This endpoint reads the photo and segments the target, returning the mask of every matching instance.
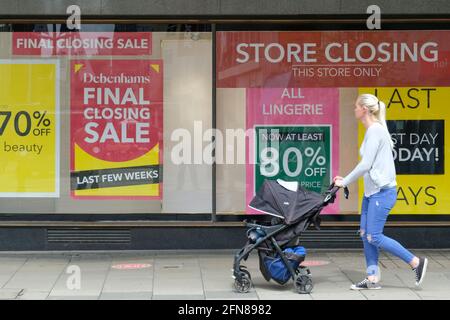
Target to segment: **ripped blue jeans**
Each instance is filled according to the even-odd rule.
[[[381,191],[368,197],[363,197],[361,213],[360,233],[363,241],[368,275],[378,275],[379,248],[396,256],[409,264],[414,258],[413,254],[396,241],[383,235],[383,229],[390,211],[395,204],[397,197],[396,187],[381,189]]]

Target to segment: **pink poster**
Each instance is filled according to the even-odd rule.
[[[76,199],[139,199],[160,200],[162,196],[163,132],[163,60],[92,60],[78,59],[71,62],[71,196]]]
[[[246,152],[247,161],[246,176],[246,200],[248,205],[265,179],[289,181],[297,181],[298,185],[309,190],[321,193],[327,190],[334,176],[338,174],[339,162],[339,88],[249,88],[247,92],[247,130],[252,129],[254,134],[249,143]],[[324,208],[323,213],[334,214],[339,212],[339,202],[337,197],[335,203]],[[255,214],[259,213],[247,206],[247,213]]]

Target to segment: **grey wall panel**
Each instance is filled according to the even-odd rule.
[[[335,14],[339,12],[340,8],[340,1],[319,0],[313,1],[303,1],[281,0],[276,1],[270,0],[249,1],[235,0],[222,0],[220,3],[220,14],[227,15],[291,15],[314,14]]]
[[[0,0],[0,14],[17,14],[19,11],[18,1],[14,0]]]
[[[72,4],[80,5],[83,15],[112,15],[119,16],[128,15],[151,16],[165,16],[170,17],[176,15],[180,16],[205,15],[227,16],[252,15],[294,15],[349,14],[365,14],[367,7],[375,2],[368,0],[281,0],[275,1],[269,0],[144,0],[42,0],[0,0],[0,15],[65,15],[67,7]],[[376,4],[380,6],[383,14],[450,14],[450,0],[395,0],[377,0]]]
[[[67,8],[71,5],[79,5],[82,11],[82,14],[91,15],[99,15],[101,12],[101,0],[42,0],[38,1],[34,0],[16,0],[18,7],[18,12],[15,14],[38,15],[66,15]]]
[[[425,1],[417,0],[398,1],[386,0],[379,0],[375,1],[371,0],[340,0],[339,14],[365,14],[368,6],[375,4],[379,6],[381,10],[381,14],[450,14],[450,1],[446,0],[429,0]]]
[[[125,1],[119,0],[102,0],[102,14],[109,15],[115,15],[119,13],[134,15],[165,15],[169,16],[176,15],[210,15],[217,14],[219,6],[219,0],[197,0],[193,1],[179,0],[169,0],[171,1],[155,0],[151,1],[145,0]]]
[[[43,228],[0,228],[0,251],[11,251],[46,250],[46,230]]]

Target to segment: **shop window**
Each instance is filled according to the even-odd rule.
[[[297,183],[307,189],[318,192],[325,192],[335,175],[347,175],[358,162],[358,150],[364,135],[364,128],[355,120],[353,112],[355,100],[362,93],[372,93],[387,104],[387,124],[394,142],[394,154],[397,170],[398,198],[393,214],[435,214],[448,212],[448,157],[446,124],[450,118],[447,106],[450,96],[449,42],[450,34],[448,30],[372,31],[217,31],[217,126],[223,133],[228,129],[247,131],[246,143],[239,146],[231,140],[221,151],[245,154],[245,164],[232,164],[225,162],[217,165],[217,214],[258,214],[248,204],[265,179],[278,179]],[[322,211],[326,214],[357,214],[364,187],[361,182],[350,186],[350,200],[344,200],[342,196]]]
[[[212,164],[184,162],[178,163],[171,151],[181,142],[173,137],[178,132],[190,134],[193,140],[195,122],[201,123],[204,131],[210,129],[212,124],[212,36],[208,25],[85,24],[80,32],[69,31],[63,24],[29,24],[25,25],[2,25],[0,35],[0,141],[1,147],[0,184],[0,213],[70,213],[83,214],[106,213],[212,213]]]

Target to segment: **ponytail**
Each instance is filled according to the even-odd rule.
[[[385,103],[379,100],[378,101],[379,110],[378,115],[378,120],[385,128],[388,132],[390,138],[389,140],[391,148],[393,151],[394,145],[388,129],[386,121],[386,107]]]
[[[371,94],[363,94],[358,97],[357,101],[359,101],[360,105],[366,107],[370,113],[374,115],[376,119],[386,130],[388,132],[390,145],[390,146],[393,151],[394,145],[387,126],[386,119],[386,107],[385,103],[380,100],[375,96]]]

